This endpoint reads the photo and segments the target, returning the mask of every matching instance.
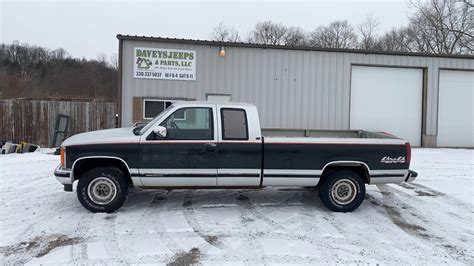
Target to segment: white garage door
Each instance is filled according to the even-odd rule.
[[[439,87],[438,127],[437,145],[443,147],[474,147],[474,72],[470,71],[456,71],[440,70]]]
[[[383,131],[408,140],[414,146],[421,146],[422,104],[422,87],[423,73],[421,69],[377,67],[352,66],[351,87],[350,129],[360,129],[372,131]]]

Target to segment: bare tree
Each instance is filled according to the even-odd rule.
[[[411,3],[416,12],[410,18],[409,32],[416,50],[422,52],[442,54],[453,54],[472,53],[474,48],[474,32],[473,7],[468,1],[462,2],[435,0],[431,0],[428,2],[418,0]]]
[[[21,44],[17,41],[14,41],[12,45],[9,48],[6,53],[7,57],[10,57],[12,62],[19,71],[18,72],[20,75],[25,76],[28,74],[28,68],[31,64],[31,47],[27,44]]]
[[[354,31],[353,27],[345,20],[343,21],[336,21],[331,23],[327,26],[321,26],[311,33],[309,43],[311,46],[329,48],[355,48],[357,44],[357,36]]]
[[[113,53],[110,57],[110,67],[111,67],[116,70],[118,70],[119,64],[118,53]]]
[[[472,1],[473,0],[463,0],[463,4],[464,2],[465,4],[471,6],[469,7],[474,7],[474,5]]]
[[[403,28],[397,29],[394,28],[387,32],[379,38],[378,43],[378,49],[385,51],[390,51],[407,52],[414,51],[412,45],[412,39],[409,34],[407,28]]]
[[[300,27],[288,27],[286,33],[283,38],[284,40],[284,44],[288,46],[303,46],[307,45],[307,35],[305,31]]]
[[[233,27],[231,27],[225,26],[223,22],[221,22],[212,30],[210,38],[214,41],[221,41],[232,42],[236,42],[240,41],[240,36],[238,31]]]
[[[83,98],[112,99],[116,98],[116,91],[117,70],[110,67],[105,54],[99,54],[98,60],[72,59],[64,49],[49,50],[45,48],[14,42],[10,45],[0,44],[0,98],[27,97],[38,99],[51,98]]]
[[[103,64],[104,65],[108,65],[107,59],[107,55],[104,53],[99,53],[97,56],[97,60],[98,62]]]
[[[391,30],[381,35],[377,32],[379,28],[379,19],[372,14],[367,15],[364,21],[354,28],[345,20],[341,21],[335,21],[326,26],[319,26],[309,34],[299,27],[290,27],[270,21],[258,22],[245,40],[252,43],[275,45],[302,46],[308,46],[328,48],[358,48],[368,50],[377,50],[432,53],[437,54],[473,54],[474,48],[474,6],[471,0],[410,0],[413,11],[409,18],[409,24],[405,27]],[[240,38],[236,29],[226,27],[222,22],[212,31],[211,38],[220,41],[234,41]]]
[[[65,49],[61,48],[54,50],[51,53],[51,58],[57,60],[62,60],[69,57],[69,55]]]
[[[357,30],[361,38],[359,42],[359,48],[367,50],[379,50],[380,48],[377,35],[378,28],[380,23],[378,18],[377,18],[372,14],[368,14],[362,23],[357,25]]]
[[[248,41],[251,43],[263,44],[276,45],[285,45],[285,37],[287,33],[288,29],[283,25],[279,23],[275,23],[271,21],[264,21],[262,22],[258,22],[255,26],[254,30],[250,34]]]

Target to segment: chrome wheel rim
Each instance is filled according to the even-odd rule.
[[[104,205],[109,203],[116,197],[117,191],[116,185],[113,181],[108,178],[104,177],[97,177],[89,184],[87,189],[89,198],[95,203],[100,205]]]
[[[355,199],[357,190],[354,182],[348,179],[341,179],[336,182],[333,186],[331,192],[332,197],[335,202],[341,205],[345,205],[349,204]]]

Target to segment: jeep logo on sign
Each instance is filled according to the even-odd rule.
[[[164,48],[136,47],[134,49],[134,78],[147,79],[185,80],[193,81],[196,80],[196,51],[192,50],[180,50]]]
[[[406,161],[405,156],[401,156],[396,158],[393,158],[389,156],[386,156],[382,158],[380,162],[383,163],[391,164],[394,163],[405,163]]]

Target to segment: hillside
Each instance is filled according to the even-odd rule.
[[[117,98],[117,79],[118,72],[116,68],[108,63],[105,59],[97,60],[91,60],[71,58],[64,49],[49,50],[49,49],[16,42],[10,45],[4,44],[0,44],[0,99],[22,98],[39,99],[90,99],[113,100]]]

